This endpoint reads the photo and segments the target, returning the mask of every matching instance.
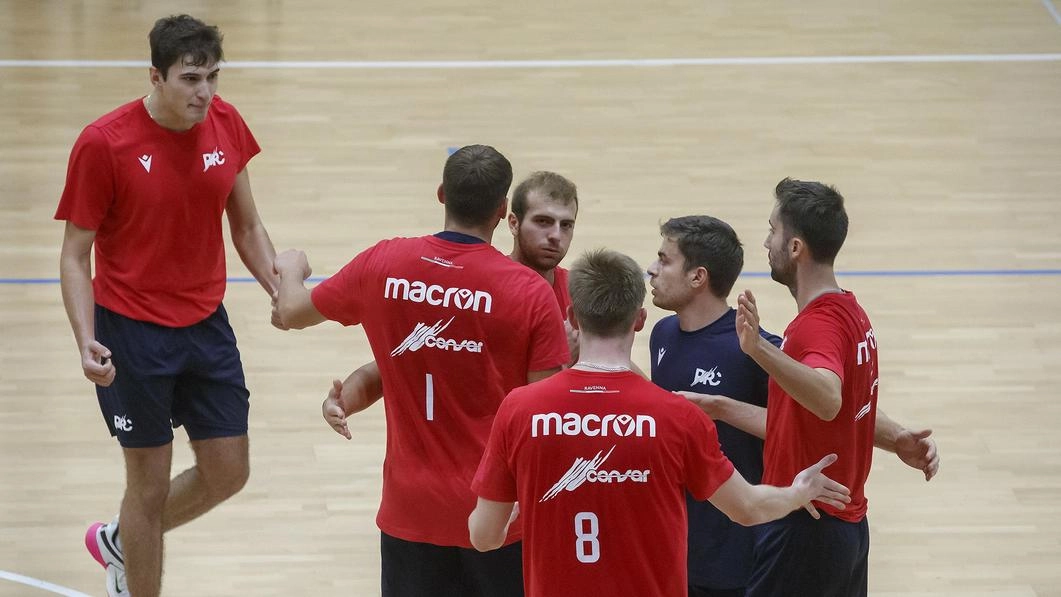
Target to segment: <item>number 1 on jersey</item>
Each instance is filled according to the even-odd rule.
[[[426,375],[426,418],[429,422],[434,420],[434,401],[433,378],[432,374],[428,373]]]
[[[594,512],[578,512],[574,518],[574,523],[576,539],[576,557],[580,563],[596,563],[600,557],[600,545],[597,538],[599,531],[598,519]],[[588,521],[588,530],[585,526]]]

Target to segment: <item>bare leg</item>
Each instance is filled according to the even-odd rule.
[[[178,475],[172,480],[162,519],[162,530],[168,531],[200,516],[235,494],[245,485],[249,475],[248,437],[244,436],[229,437],[192,441],[191,445],[196,457],[196,464]],[[124,531],[124,518],[122,527]]]
[[[163,512],[169,494],[172,453],[172,443],[160,447],[144,448],[123,448],[126,466],[127,484],[120,512],[120,538],[124,556],[128,591],[137,597],[156,597],[160,594],[163,556]]]

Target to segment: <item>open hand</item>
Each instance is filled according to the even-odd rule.
[[[749,356],[753,356],[758,349],[761,338],[759,334],[760,320],[754,296],[750,290],[744,290],[738,297],[737,302],[736,329],[741,349]]]
[[[820,519],[820,514],[812,502],[817,501],[840,510],[844,509],[846,504],[850,502],[850,489],[824,475],[822,470],[838,460],[837,454],[828,454],[817,463],[800,472],[793,481],[792,486],[798,489],[805,498],[804,507],[814,519]]]
[[[932,479],[938,472],[940,461],[935,441],[930,437],[932,432],[929,428],[915,431],[905,429],[896,437],[895,446],[895,453],[904,463],[913,468],[921,470],[924,474],[926,482]]]
[[[352,436],[349,430],[346,418],[346,414],[341,401],[341,397],[343,386],[341,380],[335,379],[327,397],[322,404],[322,413],[326,422],[339,434],[350,440]]]

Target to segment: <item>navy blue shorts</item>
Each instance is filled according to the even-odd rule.
[[[174,428],[183,425],[190,439],[197,440],[246,435],[248,426],[249,396],[235,337],[223,305],[204,320],[188,327],[172,328],[128,318],[96,304],[95,311],[96,339],[110,350],[117,374],[110,387],[97,386],[97,395],[102,413],[111,432],[123,447],[155,447],[172,443]]]
[[[496,550],[481,553],[474,549],[406,541],[381,532],[382,597],[522,597],[524,593],[522,567],[522,544],[517,542]]]
[[[812,595],[816,597],[863,597],[867,596],[869,535],[867,518],[855,523],[840,520],[823,513],[820,520],[816,520],[801,508],[782,519],[755,527],[755,564],[746,597],[782,597]]]
[[[700,587],[690,584],[688,594],[689,597],[745,597],[746,588],[726,589],[715,589]]]

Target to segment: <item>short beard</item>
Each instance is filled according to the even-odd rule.
[[[770,272],[771,278],[775,281],[790,288],[794,287],[796,281],[795,270],[793,263],[789,261],[784,268],[778,268],[771,265]]]

